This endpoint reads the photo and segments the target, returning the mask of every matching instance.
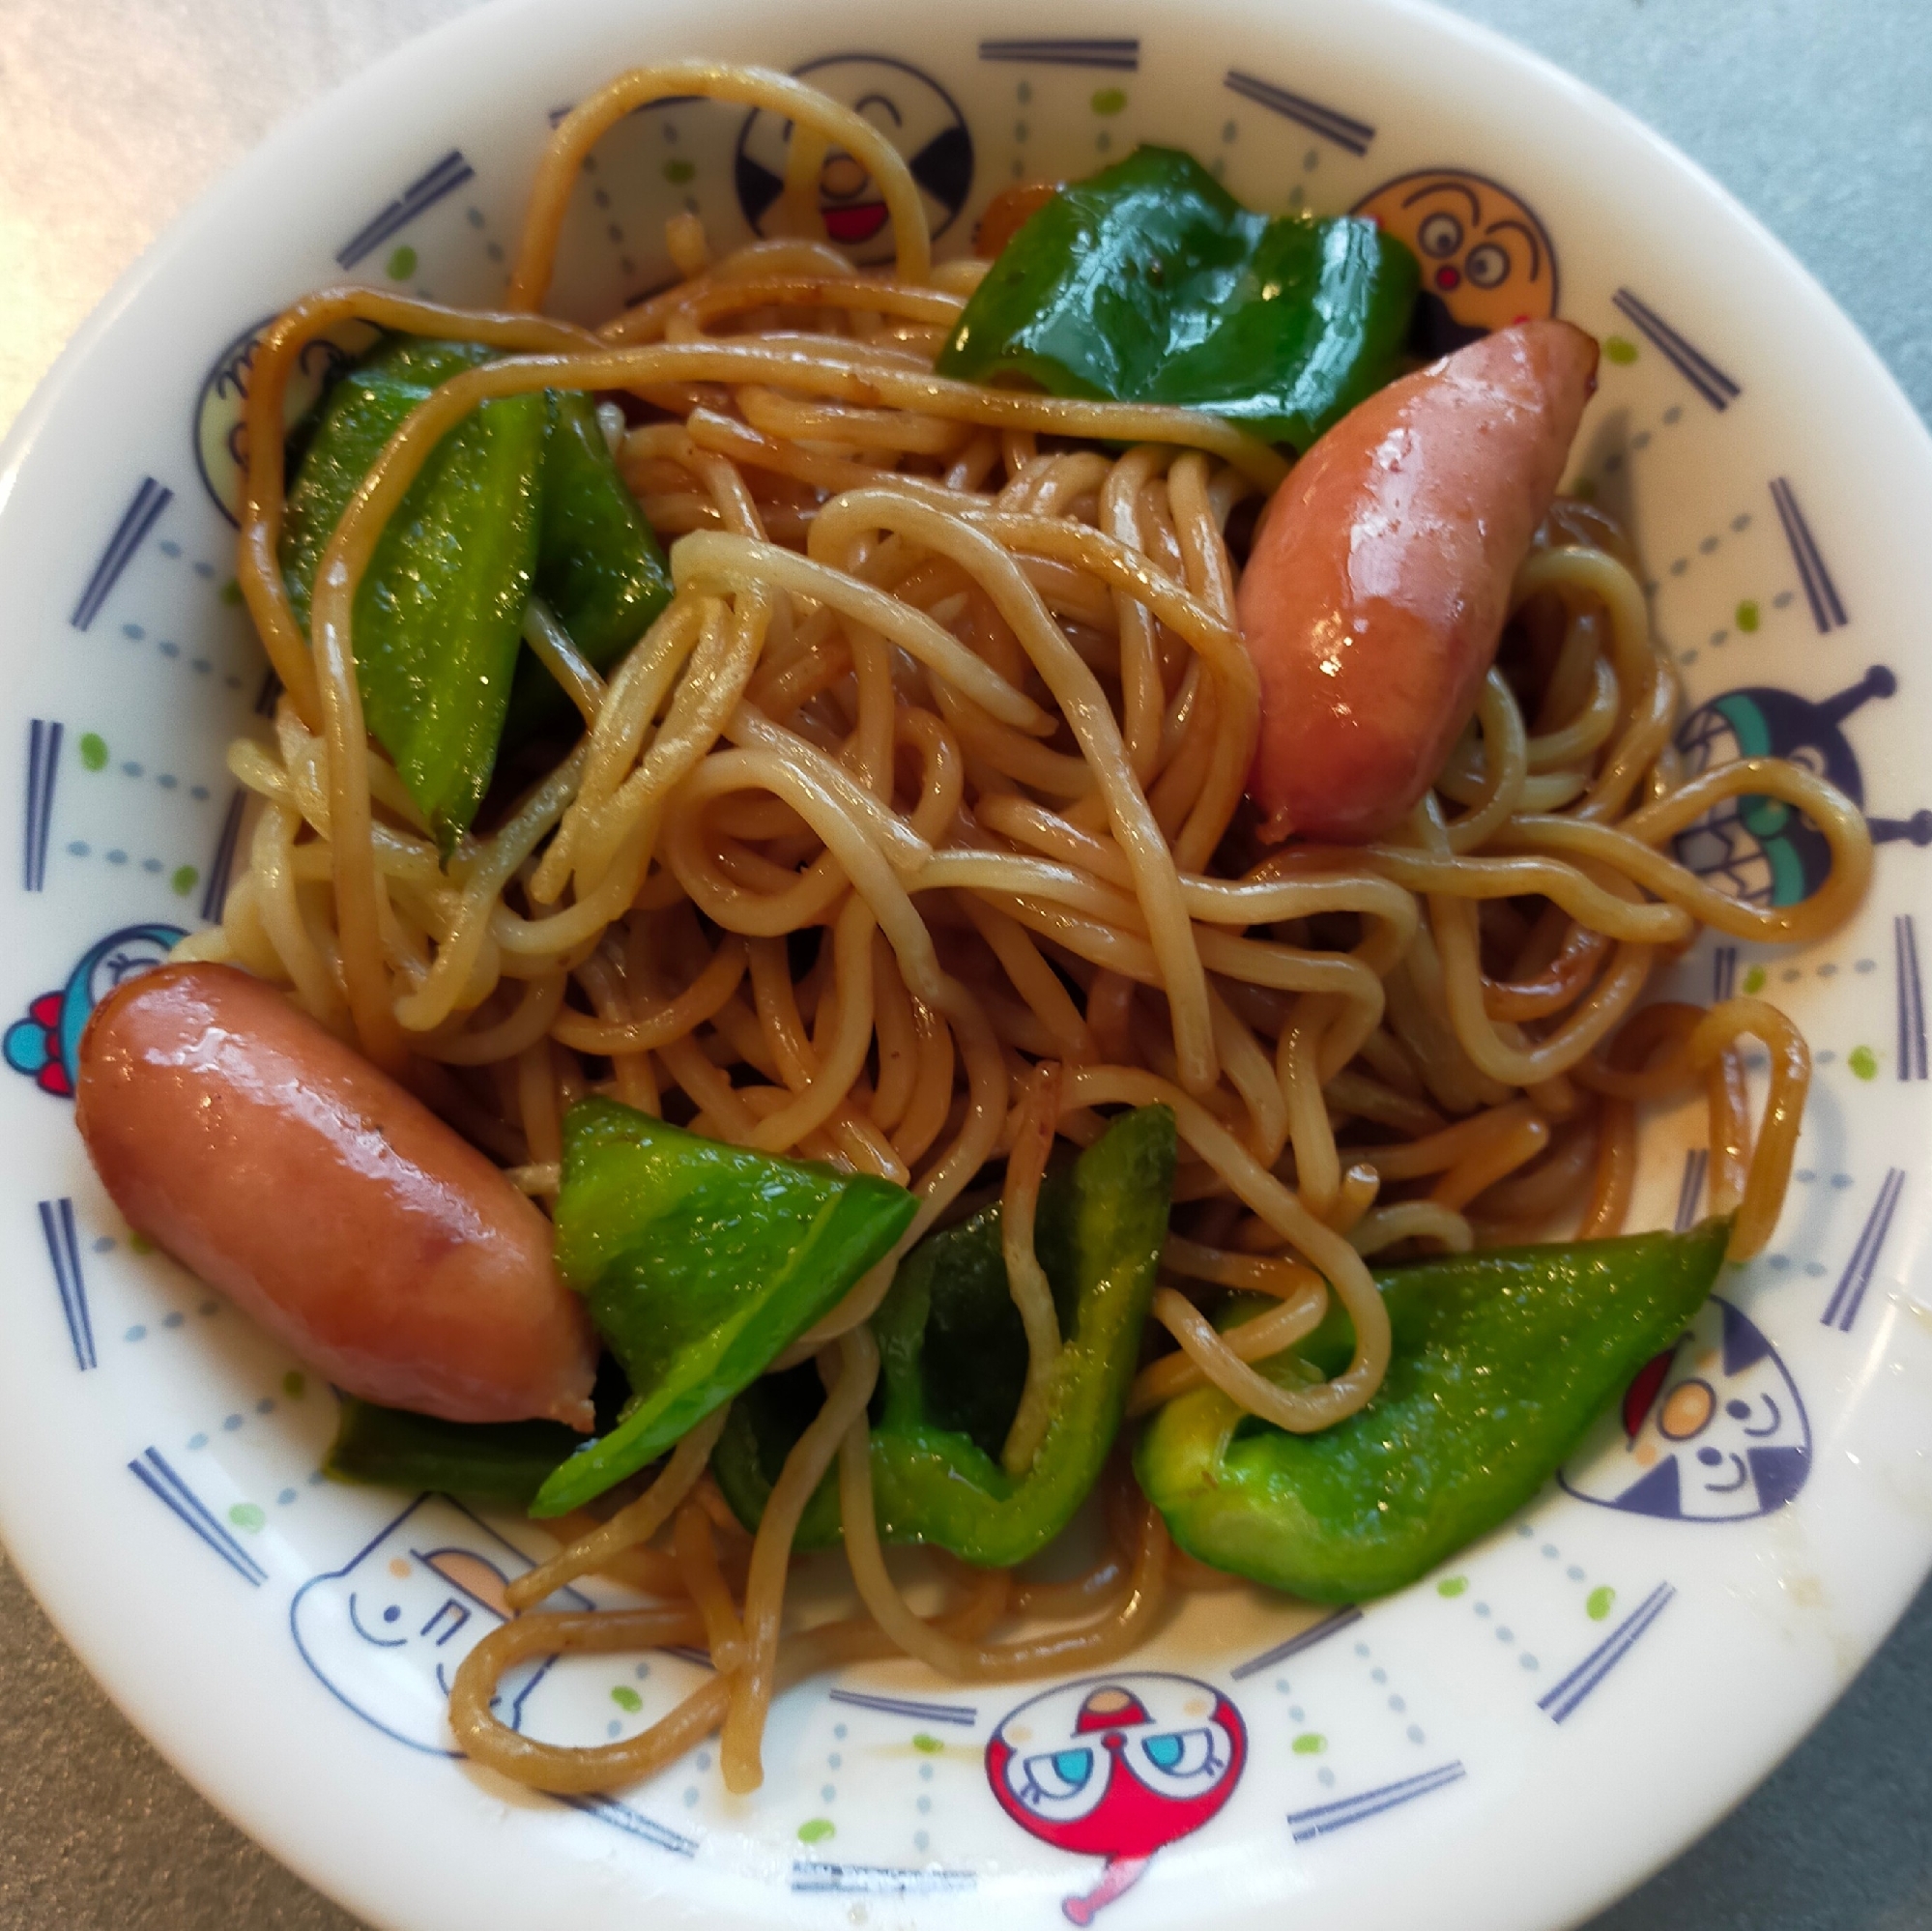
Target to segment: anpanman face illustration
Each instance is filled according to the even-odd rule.
[[[902,62],[881,55],[837,55],[807,62],[795,73],[870,122],[903,155],[923,194],[935,238],[944,235],[971,191],[973,146],[963,116],[949,94],[928,75]],[[831,148],[819,164],[814,200],[827,238],[862,263],[888,260],[894,250],[884,200],[865,166],[843,149]],[[735,187],[746,220],[763,236],[780,210],[790,154],[792,124],[767,109],[751,113],[740,135],[735,166]]]
[[[1542,221],[1524,202],[1496,183],[1461,170],[1434,169],[1406,174],[1373,191],[1353,212],[1370,218],[1416,252],[1423,272],[1413,348],[1428,356],[1442,355],[1518,320],[1550,318],[1557,305],[1557,272],[1554,250]]]

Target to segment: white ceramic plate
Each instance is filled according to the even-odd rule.
[[[1584,1916],[1673,1854],[1761,1778],[1871,1655],[1932,1558],[1932,1320],[1912,1288],[1926,1237],[1927,1048],[1916,910],[1932,877],[1932,657],[1920,639],[1932,590],[1932,446],[1876,360],[1798,265],[1695,169],[1595,96],[1474,27],[1391,0],[919,10],[840,0],[802,13],[748,0],[526,0],[467,18],[403,52],[272,142],[158,245],[97,315],[22,418],[0,465],[0,793],[17,814],[0,1094],[9,1316],[0,1364],[0,1518],[9,1547],[61,1628],[126,1711],[213,1801],[311,1881],[372,1921],[418,1931],[491,1920],[632,1927],[647,1911],[715,1924],[1013,1921],[1145,1924],[1547,1927]],[[1168,1801],[1094,1807],[1081,1854],[1054,1843],[1081,1775],[1072,1717],[1084,1689],[954,1687],[899,1664],[801,1687],[774,1715],[762,1793],[729,1799],[708,1749],[618,1801],[568,1805],[511,1790],[448,1756],[438,1686],[537,1541],[449,1504],[319,1485],[329,1391],[124,1226],[85,1165],[63,1091],[91,999],[219,908],[241,806],[221,751],[257,719],[265,668],[233,597],[234,437],[251,331],[296,294],[346,274],[468,303],[490,298],[551,113],[632,60],[701,51],[796,67],[896,128],[951,248],[1006,180],[1084,171],[1148,138],[1192,147],[1251,203],[1432,216],[1446,324],[1558,309],[1606,339],[1576,476],[1631,516],[1694,707],[1686,744],[1808,758],[1862,802],[1884,843],[1868,907],[1827,946],[1793,953],[1704,944],[1677,975],[1692,997],[1763,987],[1802,1020],[1820,1067],[1784,1225],[1764,1259],[1726,1278],[1648,1406],[1615,1418],[1522,1517],[1399,1599],[1323,1618],[1246,1591],[1199,1599],[1118,1680],[1171,1742],[1140,1767]],[[675,102],[633,118],[600,148],[570,218],[559,305],[593,316],[663,279],[662,218],[688,203],[728,240],[762,209],[780,130],[723,106]],[[562,1741],[633,1732],[682,1691],[697,1665],[662,1655],[560,1666],[509,1686],[521,1722]],[[1802,893],[1812,855],[1803,824],[1751,818],[1703,841],[1694,860],[1745,892]],[[1703,1164],[1690,1112],[1648,1130],[1638,1221],[1669,1225],[1697,1211]],[[1032,1798],[1001,1803],[993,1781],[1009,1743],[1036,1766]],[[848,204],[836,217],[864,256],[873,216]]]

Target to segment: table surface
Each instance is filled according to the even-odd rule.
[[[402,42],[469,8],[470,0],[0,0],[0,434],[10,424],[61,347],[137,252],[207,186],[284,119]],[[1522,41],[1628,106],[1714,173],[1797,252],[1877,347],[1924,417],[1932,407],[1932,40],[1922,0],[1461,0],[1460,11]],[[289,1931],[354,1931],[355,1922],[246,1840],[174,1773],[96,1689],[0,1555],[0,1927],[289,1927]],[[1901,1931],[1932,1922],[1932,1588],[1927,1588],[1874,1662],[1808,1741],[1721,1827],[1592,1926],[1590,1931]]]

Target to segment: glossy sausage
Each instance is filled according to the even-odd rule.
[[[581,1304],[562,1283],[553,1265],[550,1223],[484,1158],[404,1089],[296,1008],[275,989],[228,966],[168,965],[125,983],[95,1010],[79,1046],[75,1117],[99,1175],[128,1222],[241,1307],[342,1390],[378,1402],[469,1423],[545,1417],[589,1429],[596,1346]]]
[[[1239,620],[1261,687],[1261,726],[1249,788],[1266,837],[1361,841],[1392,829],[1424,793],[1471,714],[1506,620],[1512,580],[1550,504],[1585,403],[1594,389],[1598,353],[1595,339],[1566,322],[1535,321],[1500,331],[1376,392],[1321,438],[1284,481],[1262,516],[1239,591]]]

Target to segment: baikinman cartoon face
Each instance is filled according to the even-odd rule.
[[[1001,1722],[987,1747],[986,1766],[993,1792],[1007,1815],[1031,1834],[1060,1849],[1108,1860],[1093,1890],[1066,1899],[1062,1910],[1081,1926],[1136,1882],[1157,1850],[1201,1828],[1232,1796],[1246,1759],[1245,1725],[1233,1705],[1213,1686],[1188,1677],[1130,1671],[1061,1686],[1020,1706]]]
[[[1597,1439],[1561,1473],[1562,1485],[1584,1500],[1653,1517],[1712,1522],[1742,1519],[1773,1513],[1793,1499],[1808,1476],[1811,1445],[1805,1407],[1788,1371],[1763,1333],[1736,1306],[1715,1296],[1706,1302],[1678,1344],[1649,1362],[1626,1394],[1613,1441]]]
[[[533,1567],[521,1553],[452,1500],[434,1495],[420,1497],[339,1571],[315,1577],[299,1591],[291,1606],[291,1626],[299,1651],[321,1681],[351,1710],[400,1742],[430,1753],[459,1755],[446,1719],[449,1687],[457,1666],[485,1633],[509,1618],[505,1583]],[[500,1720],[523,1729],[532,1697],[555,1659],[541,1657],[505,1673],[492,1705]],[[574,1609],[592,1606],[580,1593],[565,1588],[558,1599]]]
[[[974,164],[971,138],[955,101],[934,79],[904,63],[877,55],[830,56],[802,65],[796,74],[871,122],[903,156],[924,194],[935,239],[943,235],[957,217],[970,191]],[[863,264],[888,260],[894,251],[886,206],[867,169],[846,151],[834,147],[822,158],[813,188],[816,211],[827,237]],[[775,232],[783,206],[793,125],[763,108],[749,116],[738,142],[735,181],[744,217],[761,236]]]
[[[1486,178],[1456,169],[1431,169],[1405,174],[1376,189],[1354,208],[1416,252],[1423,274],[1410,345],[1415,353],[1433,359],[1514,322],[1552,317],[1558,301],[1555,252],[1542,221],[1519,197]]]

